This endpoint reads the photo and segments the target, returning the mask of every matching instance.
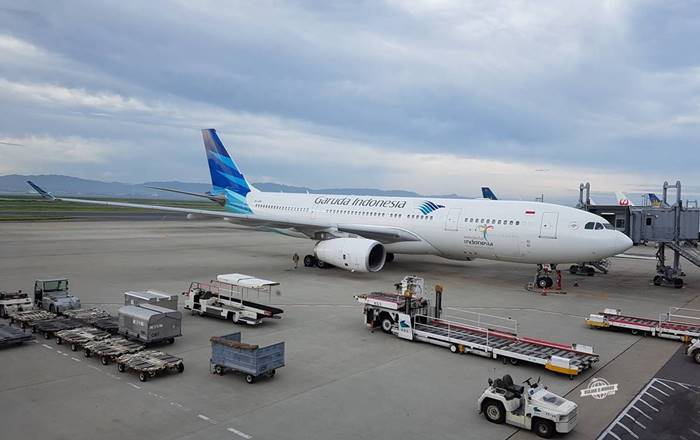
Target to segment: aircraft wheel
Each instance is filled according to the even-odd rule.
[[[662,276],[658,275],[656,275],[653,279],[653,283],[655,286],[659,286],[662,284],[663,280]]]
[[[328,267],[327,263],[326,263],[319,259],[318,260],[317,258],[315,263],[317,268],[324,269]]]
[[[536,281],[537,287],[542,289],[550,287],[554,284],[551,278],[549,277],[543,276],[539,276]]]
[[[303,260],[303,263],[305,267],[313,267],[315,264],[316,258],[312,255],[306,255]]]
[[[390,263],[394,261],[395,257],[394,253],[386,253],[385,263]]]
[[[576,275],[574,274],[576,274],[578,270],[578,266],[576,265],[571,265],[569,269],[570,274]]]
[[[683,279],[679,278],[675,278],[673,281],[674,288],[675,288],[679,289],[683,287]]]

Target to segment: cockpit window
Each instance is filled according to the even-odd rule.
[[[595,223],[595,229],[598,230],[604,229],[603,225],[600,223]]]
[[[604,228],[609,230],[613,230],[614,228],[612,224],[605,222],[607,223],[603,223]]]
[[[585,224],[585,229],[590,230],[594,229],[595,223],[593,222],[589,222]]]

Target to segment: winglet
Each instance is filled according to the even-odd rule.
[[[39,193],[42,198],[50,200],[55,200],[56,198],[49,193],[38,186],[31,181],[28,180],[27,182],[35,191]]]

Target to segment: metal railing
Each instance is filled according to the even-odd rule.
[[[452,315],[441,318],[437,318],[427,315],[415,315],[415,322],[423,327],[434,330],[438,333],[445,332],[449,342],[463,340],[465,332],[468,332],[470,337],[475,337],[479,340],[483,341],[483,345],[488,346],[494,336],[501,337],[505,334],[513,336],[517,336],[517,321],[510,318],[505,318],[497,316],[462,310],[458,312],[471,317],[461,317]]]

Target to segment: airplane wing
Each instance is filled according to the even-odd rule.
[[[407,230],[401,228],[386,226],[354,224],[336,224],[323,221],[307,219],[303,222],[287,220],[279,216],[270,216],[258,214],[238,214],[225,211],[218,211],[144,204],[56,197],[32,182],[26,182],[45,199],[55,201],[61,201],[106,206],[137,208],[199,215],[223,219],[231,223],[252,227],[262,227],[276,229],[288,229],[297,231],[306,235],[311,239],[318,238],[319,233],[324,233],[332,236],[337,233],[339,237],[345,234],[353,234],[378,241],[384,244],[406,241],[420,241],[421,238]]]

